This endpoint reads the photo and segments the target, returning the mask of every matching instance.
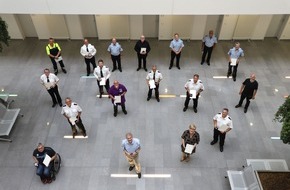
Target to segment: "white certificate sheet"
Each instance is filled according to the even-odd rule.
[[[103,77],[102,79],[101,77],[100,85],[103,86],[105,85],[106,81],[107,80]]]
[[[114,104],[119,103],[121,103],[121,96],[115,96]]]
[[[43,159],[43,164],[47,167],[48,167],[51,160],[51,157],[50,156],[46,154],[44,160]]]
[[[225,132],[229,127],[227,125],[223,125],[221,126],[217,129],[221,132]]]
[[[49,83],[44,83],[45,87],[48,89],[49,89],[55,84],[51,82],[47,82]]]
[[[190,90],[190,98],[192,99],[196,99],[196,90]]]
[[[140,53],[146,53],[146,48],[141,48]]]
[[[185,148],[185,151],[183,152],[190,154],[191,154],[193,150],[196,146],[196,144],[192,145],[191,144],[187,144]]]
[[[69,118],[69,120],[70,121],[72,125],[76,125],[75,124],[77,120],[77,118],[76,117],[73,117]]]
[[[237,60],[238,59],[232,58],[231,59],[231,64],[229,65],[234,66],[236,66]]]
[[[149,85],[151,90],[152,89],[156,88],[155,81],[153,80],[149,80]]]
[[[63,60],[62,57],[63,56],[60,56],[56,59],[54,60],[58,62]]]

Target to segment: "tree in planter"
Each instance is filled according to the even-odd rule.
[[[5,21],[4,22],[0,16],[0,52],[2,52],[3,48],[2,42],[3,43],[7,46],[9,46],[9,42],[8,41],[10,38],[9,34],[7,29],[8,27]]]
[[[281,137],[280,137],[284,144],[290,144],[290,96],[288,96],[285,101],[279,108],[275,115],[274,121],[278,121],[278,122],[282,123]]]

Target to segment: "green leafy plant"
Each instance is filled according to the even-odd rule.
[[[282,123],[282,128],[280,136],[281,140],[286,144],[290,144],[290,96],[288,96],[285,101],[279,108],[275,115],[274,121]]]
[[[9,46],[9,41],[10,37],[7,29],[8,27],[5,21],[0,17],[0,52],[2,52],[3,48],[3,44],[1,43],[3,43],[7,46]]]

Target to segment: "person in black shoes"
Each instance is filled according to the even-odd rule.
[[[145,40],[145,36],[143,35],[139,38],[141,39],[137,41],[135,46],[134,49],[137,53],[138,61],[138,66],[137,70],[138,72],[141,68],[141,63],[143,60],[143,68],[147,73],[146,60],[147,56],[151,49],[149,44],[147,40]]]
[[[155,96],[157,101],[160,102],[159,95],[159,84],[163,77],[162,76],[161,72],[158,70],[157,69],[156,65],[153,65],[152,68],[151,72],[150,70],[146,78],[147,83],[149,88],[147,99],[148,102],[151,98],[153,89],[155,89]]]
[[[73,102],[72,102],[71,98],[67,97],[65,100],[65,104],[62,108],[61,114],[65,115],[64,116],[68,121],[72,129],[72,132],[73,138],[77,135],[77,131],[76,126],[78,126],[79,130],[81,130],[82,133],[85,138],[86,136],[86,130],[82,122],[81,116],[82,110],[80,106],[77,103]]]
[[[50,170],[51,172],[53,160],[55,159],[57,154],[56,153],[52,148],[48,147],[43,147],[45,146],[41,143],[39,143],[37,147],[33,152],[33,157],[34,163],[37,168],[36,173],[39,177],[40,176],[41,181],[45,184],[47,183],[51,183],[52,182],[51,175]],[[50,158],[51,158],[49,163],[46,165],[45,166],[44,161],[47,154]]]
[[[226,108],[224,108],[221,113],[216,114],[213,119],[214,127],[213,141],[209,144],[213,145],[218,142],[218,137],[220,138],[220,142],[219,143],[220,147],[220,151],[223,152],[223,148],[226,135],[233,127],[232,119],[231,118],[228,114],[229,110]]]
[[[117,68],[117,62],[118,64],[118,69],[121,73],[122,72],[121,61],[121,53],[123,50],[120,44],[117,41],[115,37],[114,39],[113,37],[112,42],[109,46],[107,50],[110,53],[113,64],[113,68],[112,72],[114,72]]]
[[[107,92],[108,93],[110,86],[109,77],[110,79],[111,73],[108,67],[104,65],[104,61],[101,59],[99,60],[98,61],[98,65],[94,70],[94,76],[96,77],[98,86],[99,88],[100,95],[99,98],[102,98],[102,96],[104,93],[103,87],[105,86],[105,88]]]
[[[118,112],[118,105],[121,105],[123,113],[126,115],[127,113],[125,105],[126,98],[125,100],[125,95],[127,91],[126,87],[118,82],[119,81],[115,80],[114,83],[109,90],[109,95],[112,101],[114,109],[114,117],[116,117]]]
[[[81,47],[80,52],[81,54],[84,58],[86,64],[87,76],[89,76],[91,72],[91,68],[90,65],[91,63],[93,67],[93,71],[96,67],[95,59],[95,55],[97,51],[93,45],[91,45],[87,39],[84,39],[84,45]]]
[[[135,167],[135,170],[138,176],[138,178],[141,178],[141,166],[139,160],[139,153],[141,149],[140,142],[140,140],[136,138],[133,138],[133,137],[132,133],[127,133],[126,135],[126,139],[122,140],[122,148],[126,158],[129,163],[130,167],[129,166],[129,171],[132,171]]]
[[[50,95],[52,99],[53,104],[52,107],[55,107],[58,102],[59,106],[62,106],[62,100],[59,94],[58,87],[59,78],[54,74],[49,72],[51,71],[50,70],[46,68],[45,70],[44,68],[44,73],[45,74],[41,75],[40,80],[41,83],[46,89]]]
[[[198,100],[201,92],[204,90],[204,87],[201,80],[199,80],[199,75],[197,74],[196,73],[193,77],[193,79],[189,79],[185,85],[186,93],[186,99],[184,105],[183,111],[185,112],[187,110],[190,99],[194,100],[193,101],[193,109],[196,114],[197,112]]]
[[[53,38],[49,38],[49,43],[46,47],[46,50],[47,54],[50,58],[53,65],[54,70],[54,74],[56,75],[58,74],[58,70],[57,63],[56,63],[57,61],[60,65],[63,72],[63,73],[67,73],[67,70],[66,72],[65,68],[61,54],[61,49],[57,42],[55,43]]]
[[[236,81],[237,69],[240,62],[240,58],[244,56],[244,52],[240,47],[240,43],[238,42],[236,42],[234,47],[233,48],[229,50],[228,55],[228,59],[229,61],[228,66],[228,70],[227,77],[230,78],[228,77],[232,74],[233,81]]]
[[[171,69],[172,68],[175,57],[176,57],[176,66],[180,71],[180,67],[179,63],[181,55],[182,47],[183,49],[184,45],[183,41],[179,38],[179,34],[177,33],[174,34],[174,38],[171,42],[169,48],[170,46],[171,52],[171,57],[169,69]]]
[[[201,46],[202,53],[202,57],[201,64],[202,66],[205,61],[205,60],[207,54],[207,61],[206,61],[208,65],[210,65],[210,61],[212,52],[215,47],[216,43],[217,43],[217,39],[215,35],[214,34],[213,30],[210,30],[208,35],[205,36],[202,41],[202,48]]]
[[[239,102],[235,107],[236,108],[241,107],[244,100],[245,99],[246,99],[246,103],[244,109],[244,113],[246,113],[250,104],[250,100],[255,98],[258,88],[258,82],[256,81],[256,77],[254,73],[250,75],[250,78],[248,78],[243,82],[241,87],[239,93],[241,96]]]

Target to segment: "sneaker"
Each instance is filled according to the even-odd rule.
[[[141,176],[141,173],[138,173],[138,177],[140,180]]]
[[[132,171],[135,167],[135,165],[129,167],[129,171]]]

